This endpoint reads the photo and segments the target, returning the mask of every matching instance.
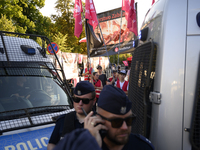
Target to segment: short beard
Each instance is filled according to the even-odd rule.
[[[113,144],[118,145],[124,145],[128,142],[129,138],[129,135],[127,139],[122,141],[118,141],[115,139],[109,136],[109,134],[106,135],[108,136],[106,136],[108,140],[110,140]]]

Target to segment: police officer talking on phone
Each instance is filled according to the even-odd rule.
[[[93,112],[89,113],[85,119],[84,124],[84,128],[88,129],[91,134],[95,138],[97,142],[103,150],[128,150],[132,149],[137,150],[154,150],[154,148],[150,141],[141,135],[137,134],[132,134],[131,131],[131,127],[133,122],[136,117],[133,113],[132,114],[131,107],[132,103],[131,102],[126,95],[122,90],[112,85],[106,85],[101,92],[98,102],[97,107],[97,114],[93,117]],[[108,131],[107,132],[106,136],[102,139],[99,133],[100,128],[101,129],[105,129]]]
[[[94,87],[90,82],[86,81],[82,81],[78,83],[77,84],[74,90],[74,92],[73,103],[75,111],[73,111],[67,114],[63,115],[62,115],[57,119],[56,124],[51,136],[48,144],[47,147],[48,150],[52,150],[62,138],[66,134],[76,129],[83,128],[84,126],[83,122],[84,122],[85,115],[82,109],[88,114],[92,109],[96,102],[96,95]]]

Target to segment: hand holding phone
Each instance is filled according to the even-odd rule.
[[[100,118],[101,117],[95,116],[93,116],[93,112],[90,112],[86,117],[84,120],[84,128],[89,130],[89,131],[91,134],[91,136],[92,134],[101,148],[103,138],[105,137],[107,128],[104,124],[103,126],[104,122],[105,121]],[[82,108],[83,112],[85,112],[84,109],[83,110]]]

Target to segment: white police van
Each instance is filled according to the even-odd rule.
[[[46,53],[45,45],[50,44],[53,51],[52,46],[48,38],[41,36],[23,34],[0,31],[0,104],[0,150],[11,150],[46,149],[49,139],[54,127],[55,118],[60,115],[73,111],[70,93],[64,75],[61,65],[57,58],[55,51],[53,52],[54,62],[59,64],[60,68],[55,68],[50,58]],[[42,41],[40,46],[35,40]]]
[[[138,39],[134,41],[135,48],[132,54],[132,59],[129,88],[129,97],[133,104],[132,110],[137,116],[136,122],[133,125],[133,132],[142,134],[150,139],[156,150],[200,150],[200,66],[200,60],[199,56],[200,52],[200,0],[157,0],[152,7],[146,14]]]

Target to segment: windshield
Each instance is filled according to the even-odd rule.
[[[1,90],[0,99],[0,112],[19,109],[45,106],[60,105],[69,105],[68,100],[69,102],[69,98],[67,95],[64,91],[54,79],[49,77],[19,76],[0,76],[0,92]]]

